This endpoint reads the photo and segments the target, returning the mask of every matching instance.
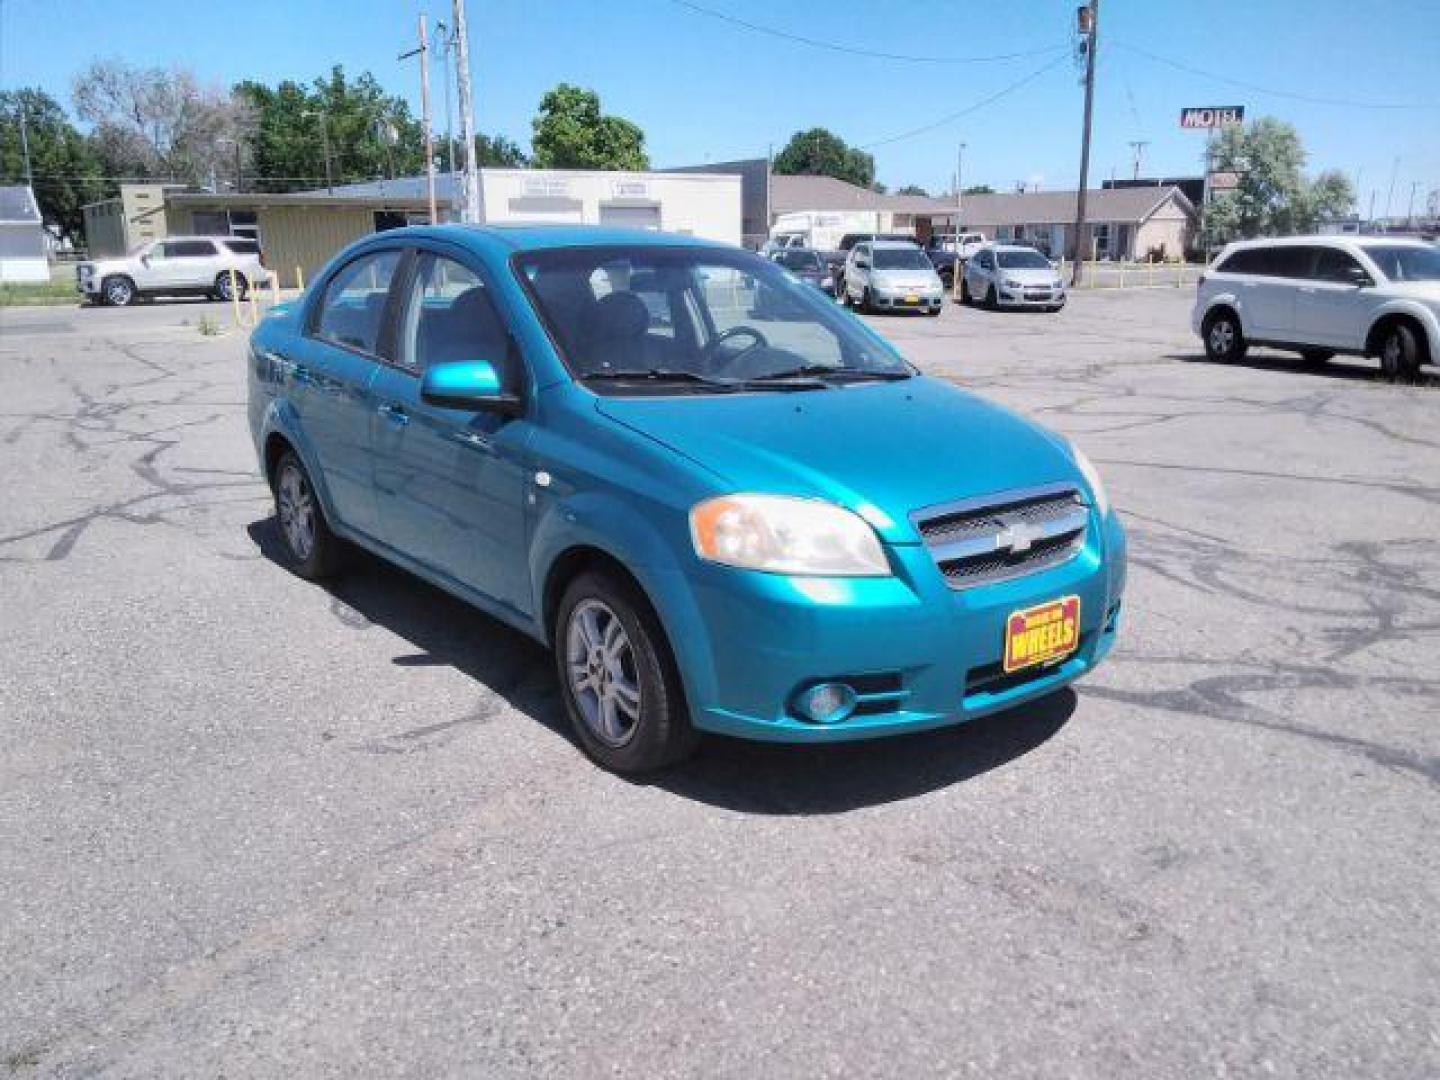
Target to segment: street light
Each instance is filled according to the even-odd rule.
[[[327,115],[323,110],[315,109],[305,109],[302,115],[318,117],[322,139],[322,146],[327,193],[333,194],[333,184]]]
[[[228,144],[234,146],[235,158],[235,170],[234,193],[241,193],[242,187],[242,144],[239,139],[227,137],[219,137],[216,141],[217,146]]]

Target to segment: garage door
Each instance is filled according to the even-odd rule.
[[[661,229],[661,213],[659,205],[643,206],[609,206],[602,204],[599,210],[599,219],[601,224],[627,228],[657,230]]]

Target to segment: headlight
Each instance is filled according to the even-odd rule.
[[[1102,517],[1108,514],[1110,506],[1107,493],[1101,477],[1093,464],[1088,458],[1078,447],[1071,443],[1071,448],[1076,465],[1080,470],[1091,490],[1096,509]]]
[[[703,559],[727,565],[779,573],[832,576],[889,576],[890,568],[875,532],[859,515],[831,503],[785,496],[742,494],[715,498],[696,505],[689,514],[694,551]]]

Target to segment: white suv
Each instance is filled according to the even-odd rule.
[[[88,261],[76,265],[76,289],[84,298],[97,302],[125,307],[144,295],[206,295],[223,300],[232,299],[231,270],[241,299],[252,285],[268,284],[270,277],[257,239],[239,236],[175,236],[138,246],[126,256]]]
[[[1300,237],[1229,244],[1200,278],[1192,323],[1212,361],[1231,362],[1241,359],[1251,344],[1297,351],[1311,363],[1323,363],[1337,353],[1377,356],[1386,377],[1409,380],[1440,354],[1440,249],[1423,241],[1374,237]]]

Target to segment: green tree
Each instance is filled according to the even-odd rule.
[[[242,82],[234,90],[253,112],[254,120],[249,134],[254,170],[260,187],[280,191],[319,187],[326,175],[326,152],[328,147],[330,176],[335,183],[417,174],[424,171],[423,132],[404,99],[386,93],[369,71],[351,80],[340,65],[308,86],[286,80],[273,87],[253,81]]]
[[[619,170],[643,170],[649,167],[642,129],[624,118],[603,115],[599,96],[593,91],[562,82],[544,95],[533,123],[532,164],[538,168],[573,168]]]
[[[524,167],[529,163],[524,152],[518,144],[502,135],[487,136],[482,133],[476,133],[477,162],[482,166],[513,167]]]
[[[59,102],[38,88],[26,88],[0,93],[0,184],[22,184],[26,182],[24,155],[20,133],[20,119],[24,118],[34,190],[45,225],[62,238],[78,243],[83,231],[82,205],[102,199],[111,190],[102,179],[101,163],[93,148],[70,121]]]
[[[962,190],[964,195],[976,195],[995,194],[993,187],[987,184],[980,184],[966,187]]]
[[[897,190],[897,194],[902,195],[911,195],[928,197],[929,193],[925,188],[919,185],[911,184],[907,184]]]
[[[794,134],[773,162],[773,172],[783,175],[826,175],[861,187],[870,188],[875,184],[875,168],[873,156],[850,146],[827,129],[818,127]]]
[[[1323,218],[1343,215],[1354,205],[1354,191],[1344,174],[1330,170],[1309,181],[1303,172],[1307,157],[1298,133],[1292,124],[1265,116],[1245,126],[1226,127],[1216,140],[1214,163],[1217,171],[1237,174],[1236,188],[1213,198],[1205,216],[1209,243],[1261,236],[1283,235],[1313,231]]]

